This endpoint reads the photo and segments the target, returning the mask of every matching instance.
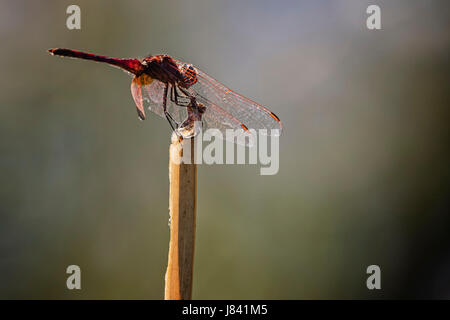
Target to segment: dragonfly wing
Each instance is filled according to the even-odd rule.
[[[266,135],[280,135],[282,130],[282,125],[280,119],[272,112],[268,109],[257,103],[231,90],[201,70],[196,68],[197,81],[189,87],[190,93],[195,95],[199,100],[202,98],[211,102],[218,106],[223,110],[230,114],[248,128],[257,130],[262,129],[266,129]],[[182,65],[186,65],[184,62],[178,61],[176,62]]]
[[[131,92],[137,108],[139,118],[144,121],[145,117],[145,108],[147,108],[154,113],[161,117],[165,118],[163,104],[165,84],[163,82],[153,79],[146,75],[142,75],[134,78],[131,85]],[[187,115],[186,108],[178,106],[168,98],[167,103],[167,109],[177,123],[180,124],[186,119]]]
[[[234,116],[227,112],[219,106],[213,103],[209,100],[202,97],[197,97],[197,101],[206,107],[206,110],[202,117],[202,121],[204,125],[203,129],[215,129],[219,131],[222,139],[239,144],[249,146],[253,146],[255,143],[255,138],[245,125],[244,125],[237,119]]]
[[[142,75],[138,77],[134,77],[131,86],[131,92],[137,108],[139,117],[143,120],[145,119],[145,107],[146,107],[153,112],[159,116],[164,117],[163,107],[162,106],[164,90],[164,84],[145,75]],[[144,116],[140,117],[142,113]]]
[[[138,116],[141,120],[145,120],[146,117],[143,103],[142,92],[142,87],[139,85],[137,83],[136,77],[135,77],[132,82],[131,86],[131,90],[133,98],[134,99],[137,110]]]

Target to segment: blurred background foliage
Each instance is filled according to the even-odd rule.
[[[170,133],[167,122],[153,115],[143,122],[138,121],[129,88],[131,78],[122,72],[104,65],[49,56],[47,48],[66,47],[119,57],[142,57],[163,52],[198,66],[233,89],[271,108],[283,121],[285,129],[281,138],[279,174],[260,177],[258,165],[199,166],[197,239],[193,298],[201,299],[450,298],[449,171],[449,1],[379,1],[208,1],[143,1],[0,1],[0,134],[0,298],[78,299],[123,298],[162,299],[168,248],[168,149]],[[82,269],[82,291],[66,290],[66,266],[77,263]],[[367,5],[379,4],[382,16],[382,31],[368,31],[365,25]],[[382,291],[366,290],[366,267],[377,263],[382,269]],[[66,29],[66,9],[71,3],[81,6],[81,31]]]

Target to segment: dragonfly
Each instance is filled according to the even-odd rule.
[[[261,130],[261,134],[280,136],[282,129],[282,124],[279,118],[267,108],[235,92],[201,70],[191,64],[180,61],[164,54],[156,55],[150,55],[142,59],[128,58],[124,59],[111,57],[62,48],[56,48],[47,50],[53,55],[88,60],[105,63],[119,68],[131,74],[133,78],[131,85],[131,92],[135,103],[138,116],[141,121],[146,119],[146,108],[155,114],[167,119],[173,131],[183,138],[190,138],[198,134],[198,130],[193,129],[193,122],[200,122],[204,127],[220,130],[223,138],[237,143],[235,137],[227,138],[226,129],[238,130],[244,134],[250,134],[250,129]]]

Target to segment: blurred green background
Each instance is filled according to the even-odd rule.
[[[194,64],[233,89],[271,108],[285,124],[280,147],[280,172],[275,176],[261,176],[257,165],[202,165],[198,170],[197,235],[193,295],[195,299],[450,298],[449,135],[449,71],[450,25],[448,1],[355,1],[143,1],[0,1],[0,134],[0,298],[65,299],[162,299],[169,238],[168,219],[168,150],[170,131],[166,120],[150,115],[146,121],[139,122],[129,89],[131,78],[122,72],[104,65],[49,56],[47,48],[65,47],[118,57],[140,57],[161,52]],[[381,6],[382,31],[371,31],[366,28],[366,8],[370,3]],[[66,266],[78,264],[82,271],[82,291],[66,289]],[[369,291],[366,287],[366,267],[372,264],[381,266],[382,290]],[[71,3],[81,6],[81,30],[66,29],[66,9]]]

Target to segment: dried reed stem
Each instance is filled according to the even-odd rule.
[[[168,264],[165,281],[165,300],[184,300],[191,299],[192,295],[193,270],[195,239],[196,217],[196,179],[197,167],[193,160],[194,154],[194,143],[191,143],[191,164],[185,164],[180,161],[183,155],[183,150],[182,145],[191,142],[186,140],[179,142],[177,136],[173,134],[170,149],[169,169],[170,191],[169,205],[170,217],[170,238]]]

